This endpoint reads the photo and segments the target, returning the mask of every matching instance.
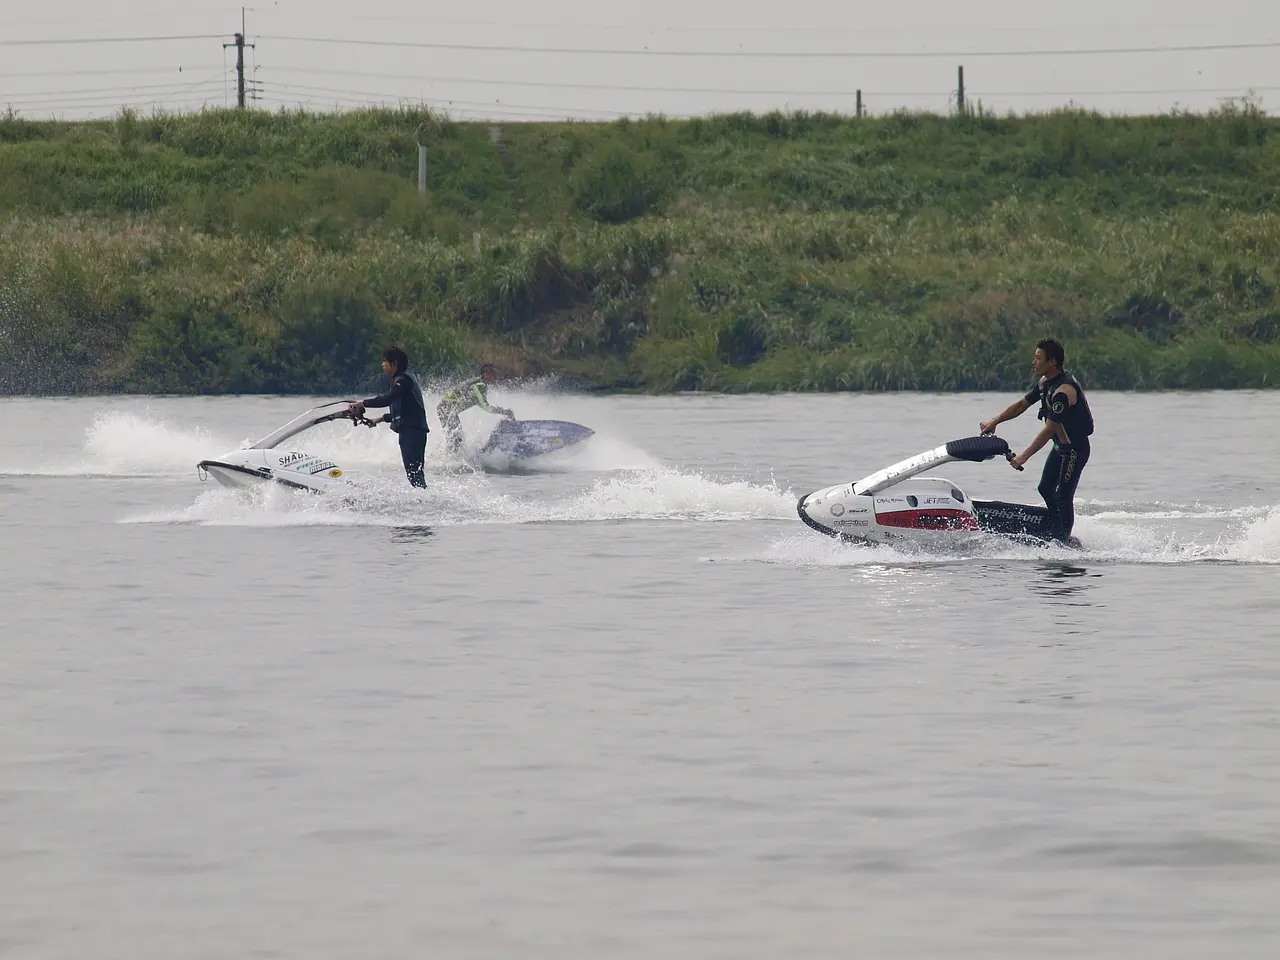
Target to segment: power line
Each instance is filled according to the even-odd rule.
[[[205,79],[181,83],[163,84],[139,84],[107,88],[98,87],[53,91],[44,91],[20,92],[14,95],[18,99],[30,100],[30,99],[81,95],[88,94],[107,95],[126,94],[136,92],[179,92],[218,83],[224,75],[220,72]]]
[[[283,74],[313,74],[413,81],[419,83],[452,83],[494,86],[623,91],[630,92],[695,93],[762,96],[816,96],[853,97],[854,90],[809,90],[719,87],[690,87],[655,85],[602,84],[554,81],[504,80],[477,77],[423,76],[414,74],[348,70],[337,70],[286,65],[270,69]],[[1211,93],[1231,93],[1241,89],[1268,91],[1280,88],[1261,86],[1243,88],[1188,88],[1054,91],[983,91],[984,96],[1094,96]],[[915,97],[948,96],[953,90],[883,91],[863,88],[864,95],[884,97]]]
[[[211,85],[207,88],[192,90],[168,91],[141,91],[122,93],[106,93],[99,95],[84,95],[68,96],[48,95],[24,98],[4,98],[1,102],[19,109],[48,109],[60,104],[106,105],[142,100],[146,102],[181,102],[192,97],[211,99],[216,99],[221,96],[221,91]]]
[[[289,102],[333,100],[365,105],[373,101],[397,100],[441,106],[478,107],[490,112],[497,110],[505,111],[536,112],[528,115],[558,118],[573,114],[614,117],[625,111],[607,110],[579,107],[560,107],[542,104],[527,104],[449,99],[445,98],[423,98],[400,95],[377,94],[363,91],[340,90],[335,88],[309,87],[263,81],[270,90],[292,91],[297,94],[297,101]],[[578,119],[590,119],[579,115]]]
[[[1009,50],[932,51],[729,51],[684,51],[606,48],[589,48],[466,44],[438,42],[289,36],[263,34],[259,39],[289,42],[426,49],[527,53],[728,58],[856,58],[895,59],[1023,57],[1141,54],[1280,49],[1280,41],[1239,43],[1171,45],[1148,47],[1077,48]]]
[[[477,26],[486,28],[617,31],[640,33],[714,33],[718,35],[748,33],[793,34],[818,33],[826,35],[837,33],[868,35],[885,35],[977,32],[988,36],[993,31],[1004,33],[1049,33],[1060,35],[1065,32],[1100,29],[1114,31],[1128,28],[1150,30],[1152,24],[1118,21],[1094,22],[1087,28],[1080,27],[1007,25],[972,27],[914,25],[909,27],[878,27],[818,25],[809,26],[790,24],[773,26],[759,25],[696,25],[688,24],[649,26],[641,23],[537,22],[507,20],[449,19],[361,14],[362,22],[409,23],[425,27],[448,26]],[[1161,30],[1197,30],[1266,27],[1280,25],[1280,19],[1187,23],[1159,23]],[[251,8],[259,18],[350,19],[348,14],[308,10],[285,14],[266,8],[259,10]]]
[[[163,73],[177,73],[182,72],[183,66],[149,67],[136,67],[70,70],[0,72],[0,79],[46,77],[105,75],[148,74]]]
[[[112,111],[129,107],[162,107],[155,99],[140,98],[124,100],[113,100],[97,102],[73,102],[33,105],[32,109],[37,111],[41,115],[60,115],[66,113],[83,113],[87,111]],[[213,102],[209,97],[186,97],[184,98],[167,100],[162,108],[177,107],[206,106]]]
[[[387,100],[406,100],[414,102],[471,106],[480,106],[490,108],[504,108],[557,111],[562,109],[579,113],[611,116],[616,115],[618,111],[580,107],[562,108],[541,104],[504,103],[497,101],[477,101],[446,98],[427,98],[398,94],[376,93],[365,91],[271,82],[267,80],[262,83],[283,90],[291,90],[322,95],[336,94],[346,98],[366,97]]]
[[[524,119],[541,119],[558,121],[575,120],[602,122],[602,118],[579,116],[568,110],[561,112],[535,111],[508,109],[503,104],[482,109],[463,110],[462,113],[481,119],[509,119],[514,116]],[[321,99],[317,97],[302,97],[294,99],[265,95],[260,98],[262,102],[276,104],[281,106],[302,108],[305,103]],[[333,97],[330,101],[337,105],[359,108],[367,108],[371,105],[367,101],[343,97]],[[620,112],[610,116],[615,117],[627,114]],[[673,115],[670,119],[686,119]]]
[[[184,18],[208,16],[223,16],[227,12],[221,7],[206,7],[200,8],[177,10],[155,10],[147,12],[127,13],[114,13],[109,16],[95,17],[74,17],[77,24],[108,22],[118,23],[123,20],[144,20],[153,21],[160,18]],[[44,25],[64,25],[67,21],[66,17],[60,18],[30,19],[0,19],[0,24],[18,27]]]
[[[219,39],[223,39],[223,34],[204,34],[199,35],[150,36],[134,37],[71,38],[59,39],[22,39],[18,40],[0,39],[0,46],[37,46],[74,45],[108,43],[132,43]]]
[[[1075,96],[1131,96],[1197,94],[1225,94],[1240,93],[1247,90],[1265,92],[1280,90],[1280,86],[1248,86],[1246,87],[1212,88],[1125,89],[1117,90],[1058,91],[1011,91],[977,92],[966,91],[966,96],[1035,97],[1039,96],[1052,97]]]
[[[159,103],[157,96],[135,95],[131,96],[76,97],[61,100],[53,99],[47,101],[13,104],[17,107],[50,110],[65,106],[74,109],[86,109],[100,106],[125,105],[132,103]],[[207,93],[189,92],[181,96],[163,96],[164,102],[171,103],[206,102],[216,98],[217,90]]]
[[[799,96],[812,95],[848,97],[853,95],[853,91],[784,90],[653,86],[635,85],[589,84],[562,82],[514,80],[508,81],[479,78],[441,77],[420,77],[404,74],[362,73],[358,71],[338,71],[304,68],[277,68],[282,72],[311,73],[358,76],[380,79],[395,79],[425,83],[442,82],[496,86],[553,88],[646,92],[707,93],[753,95],[788,95]]]
[[[282,72],[321,74],[328,76],[349,76],[382,79],[398,79],[422,82],[443,82],[506,86],[646,92],[710,93],[754,95],[837,96],[853,96],[853,91],[813,90],[736,89],[730,88],[628,85],[547,81],[515,80],[499,80],[484,78],[421,76],[410,74],[283,66],[276,69]]]
[[[292,102],[332,100],[362,105],[380,101],[403,101],[439,106],[480,107],[490,111],[540,111],[533,116],[557,117],[574,114],[585,120],[597,116],[639,115],[648,111],[605,110],[583,107],[559,107],[543,104],[512,103],[499,100],[479,101],[440,97],[427,97],[283,83],[267,80],[263,82],[269,89],[297,93],[297,100]],[[1160,90],[1029,91],[990,92],[970,93],[970,97],[1047,97],[1080,96],[1159,95],[1197,93],[1213,94],[1242,92],[1237,88],[1187,88]],[[862,90],[864,98],[890,98],[939,99],[948,97],[955,91],[925,91],[893,92]],[[1280,87],[1252,87],[1259,91],[1276,90]],[[271,102],[284,102],[272,97],[266,97]],[[659,112],[674,119],[674,115]]]

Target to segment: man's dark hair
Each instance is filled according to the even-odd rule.
[[[397,373],[403,372],[407,369],[409,361],[406,353],[398,344],[391,344],[384,353],[384,359],[395,367]]]
[[[1037,348],[1043,350],[1047,359],[1061,369],[1064,365],[1065,361],[1065,352],[1061,343],[1054,339],[1044,339],[1037,343]]]
[[[498,375],[498,371],[495,365],[491,363],[483,363],[480,368],[480,375],[483,376],[491,372],[495,377]]]

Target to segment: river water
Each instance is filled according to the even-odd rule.
[[[1280,394],[1092,394],[1098,429],[1078,497],[1081,552],[984,544],[958,555],[843,546],[802,526],[795,499],[978,429],[1011,395],[874,395],[624,398],[569,397],[535,389],[494,394],[520,416],[571,419],[598,430],[580,463],[559,472],[521,475],[476,471],[440,459],[433,432],[427,491],[409,490],[390,433],[329,424],[291,444],[333,458],[361,483],[359,499],[338,506],[307,494],[240,495],[198,480],[195,462],[264,435],[315,402],[307,398],[128,398],[0,401],[0,731],[0,958],[782,957],[1276,957],[1280,935]],[[1042,453],[1022,475],[1001,461],[936,470],[976,496],[1033,501]],[[1000,430],[1020,450],[1037,426],[1029,414]]]

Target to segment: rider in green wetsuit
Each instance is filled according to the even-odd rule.
[[[514,413],[509,409],[491,405],[488,400],[487,386],[498,379],[497,367],[487,363],[481,366],[480,375],[455,385],[446,391],[437,407],[437,414],[447,435],[450,452],[455,452],[460,448],[463,439],[459,417],[460,413],[474,406],[491,413],[499,414],[509,419],[514,419]]]

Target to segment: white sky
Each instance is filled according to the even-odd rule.
[[[1252,91],[1268,110],[1280,103],[1280,7],[1252,0],[1222,0],[1212,5],[1190,0],[1083,0],[1053,6],[1020,0],[925,0],[875,4],[833,0],[614,3],[579,0],[472,0],[464,5],[395,0],[260,0],[245,11],[250,49],[245,58],[261,92],[256,108],[300,105],[318,109],[423,100],[459,118],[600,119],[651,112],[682,116],[734,110],[807,109],[852,112],[857,88],[871,114],[905,107],[945,113],[953,105],[958,64],[965,67],[966,95],[1001,113],[1051,109],[1071,102],[1107,113],[1152,113],[1175,108],[1203,110]],[[183,110],[235,102],[234,51],[221,48],[240,27],[241,6],[202,0],[0,0],[0,110],[10,105],[25,117],[110,117],[123,105]],[[640,52],[635,54],[459,49],[300,42],[289,37]],[[982,56],[984,52],[1083,50],[1273,43],[1273,48],[1141,53]],[[111,37],[194,36],[216,36],[137,43],[100,42]],[[807,56],[705,56],[712,53],[799,53]],[[88,39],[91,43],[30,45],[21,41]],[[657,51],[684,51],[694,55],[661,57]]]

